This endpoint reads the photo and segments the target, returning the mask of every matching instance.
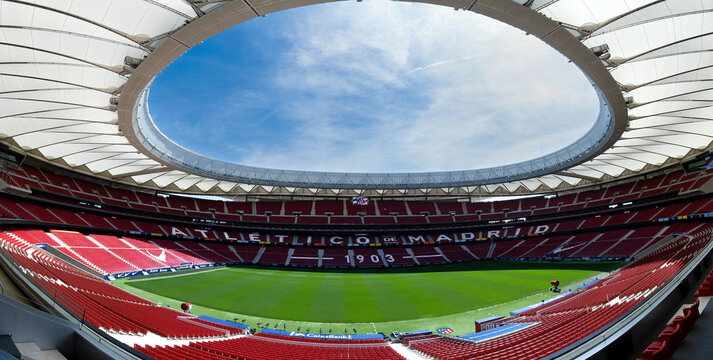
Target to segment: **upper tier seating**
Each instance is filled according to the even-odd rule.
[[[704,172],[687,174],[679,170],[650,178],[612,186],[554,197],[542,197],[479,203],[465,203],[449,201],[405,201],[373,199],[368,205],[353,205],[350,200],[287,201],[229,202],[190,198],[179,196],[161,196],[141,191],[136,191],[98,184],[82,179],[75,179],[27,165],[20,169],[7,168],[8,177],[16,186],[34,188],[70,198],[78,198],[135,211],[141,211],[186,217],[262,223],[360,225],[414,224],[441,223],[465,221],[484,221],[560,213],[568,211],[578,211],[662,194],[666,192],[688,192],[698,189],[713,178],[713,174]],[[106,224],[103,219],[80,216],[83,220],[35,207],[31,204],[22,204],[23,210],[12,205],[4,206],[10,213],[22,218],[38,219],[43,221],[95,226],[111,228],[115,226],[124,229],[132,227],[126,225]],[[674,216],[683,210],[689,212],[693,209],[682,204],[682,208],[671,208],[658,217]],[[139,225],[142,231],[158,233],[157,229]]]

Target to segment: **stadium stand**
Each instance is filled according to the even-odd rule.
[[[598,120],[587,134],[567,148],[533,161],[465,172],[359,175],[256,169],[234,172],[235,164],[219,164],[149,136],[141,121],[149,121],[147,95],[153,78],[181,54],[219,31],[254,17],[306,4],[302,2],[176,1],[34,1],[0,0],[2,37],[0,183],[0,256],[3,270],[43,309],[71,320],[71,342],[84,337],[109,341],[130,358],[195,359],[401,359],[395,348],[437,359],[551,359],[604,333],[601,354],[640,347],[608,358],[667,359],[685,344],[713,292],[712,256],[713,184],[711,109],[711,1],[554,1],[540,0],[433,2],[501,20],[552,46],[583,72],[595,88],[600,103]],[[428,330],[400,337],[410,348],[394,347],[382,340],[340,341],[247,332],[169,309],[114,287],[107,279],[236,264],[288,267],[348,268],[347,273],[373,267],[423,266],[483,260],[619,260],[629,264],[603,279],[513,313],[509,318],[490,319],[487,331],[459,338],[437,335]],[[660,324],[644,342],[633,339],[643,326]],[[608,331],[620,325],[640,328],[615,339]],[[682,313],[668,321],[667,313],[676,308]],[[502,195],[524,195],[520,198],[485,198]]]
[[[157,359],[194,358],[219,359],[226,354],[230,358],[257,359],[304,359],[327,358],[372,359],[404,359],[382,340],[364,340],[351,342],[288,338],[283,336],[264,334],[230,339],[235,335],[244,333],[240,329],[207,321],[173,310],[158,306],[117,288],[39,251],[35,250],[30,243],[19,238],[14,234],[0,234],[3,254],[11,259],[39,287],[76,316],[107,332],[124,334],[139,335],[151,332],[167,338],[186,339],[216,339],[209,342],[193,342],[189,345],[168,347],[136,346],[136,348]],[[66,238],[80,238],[75,234]],[[117,245],[115,237],[109,239]],[[221,338],[226,340],[214,341]]]
[[[152,224],[157,230],[172,229],[184,234],[204,233],[216,238],[227,238],[229,242],[203,242],[158,238],[153,235],[168,235],[172,233],[144,233],[145,240],[136,240],[134,235],[106,235],[54,230],[47,233],[33,230],[30,235],[21,229],[17,229],[17,236],[30,236],[29,242],[47,244],[106,274],[137,270],[144,270],[168,266],[255,262],[257,253],[261,253],[257,263],[271,265],[320,266],[318,249],[304,249],[300,246],[318,247],[323,251],[322,266],[409,266],[494,258],[512,259],[561,258],[628,258],[644,250],[649,246],[674,233],[686,231],[700,223],[695,221],[666,224],[649,219],[637,228],[615,229],[628,223],[610,224],[615,230],[608,230],[604,227],[563,227],[571,235],[557,235],[562,232],[500,238],[495,241],[477,236],[486,236],[488,231],[415,235],[403,235],[392,237],[364,236],[311,236],[234,232],[220,232]],[[572,221],[547,225],[559,229]],[[104,263],[106,268],[98,268],[95,263]],[[380,245],[379,249],[362,247]],[[235,244],[236,241],[253,244]]]
[[[376,201],[361,215],[352,211],[359,208],[347,201],[304,201],[293,204],[283,201],[239,203],[158,196],[128,189],[109,188],[83,180],[59,189],[43,182],[57,179],[36,168],[33,177],[17,181],[31,187],[33,194],[25,198],[0,197],[0,208],[9,220],[24,221],[7,227],[2,235],[3,249],[39,288],[76,316],[109,333],[140,337],[150,333],[170,339],[192,339],[189,345],[138,345],[134,348],[156,358],[293,358],[296,350],[308,357],[332,357],[400,359],[400,355],[384,342],[364,344],[316,343],[264,334],[244,337],[241,331],[211,324],[183,313],[164,308],[127,293],[33,246],[52,248],[101,275],[110,278],[169,269],[243,263],[282,266],[354,268],[416,266],[488,259],[636,258],[634,263],[589,288],[504,320],[496,326],[515,330],[491,339],[478,339],[478,343],[435,335],[403,339],[412,350],[440,359],[477,358],[490,359],[514,358],[533,359],[574,344],[636,306],[672,276],[708,241],[710,233],[704,214],[713,209],[711,196],[695,191],[672,198],[658,196],[686,175],[671,173],[637,188],[639,182],[552,198],[533,198],[486,203]],[[669,353],[679,339],[683,321],[669,327],[644,355]],[[685,187],[676,187],[676,192],[708,182],[708,175],[689,178]],[[550,336],[562,339],[555,348],[537,345]],[[220,219],[222,214],[231,215],[224,224],[206,223],[201,219]],[[642,258],[636,256],[661,243],[669,244]],[[93,194],[71,198],[65,192],[83,192],[88,187]],[[91,199],[99,200],[101,206],[79,204]],[[256,229],[242,229],[245,224],[260,224]],[[654,186],[653,198],[642,196]],[[633,204],[622,205],[622,196]],[[365,233],[354,235],[354,226]],[[272,223],[283,226],[279,229],[271,228]],[[318,228],[335,225],[336,229]]]
[[[477,338],[478,343],[433,334],[405,340],[411,350],[440,359],[477,357],[485,359],[534,358],[574,344],[636,306],[681,268],[685,261],[678,238],[691,239],[684,251],[694,251],[702,245],[686,233],[709,233],[705,214],[713,210],[713,197],[696,189],[711,180],[708,174],[691,175],[677,172],[605,188],[547,198],[541,197],[478,203],[443,201],[376,200],[363,207],[344,200],[276,201],[238,203],[151,194],[134,190],[109,187],[86,180],[55,176],[51,171],[28,167],[32,177],[17,169],[10,172],[16,184],[32,191],[28,196],[0,196],[0,208],[7,221],[21,221],[7,226],[2,240],[24,248],[33,245],[51,248],[106,278],[223,264],[342,268],[418,266],[490,259],[637,259],[634,263],[594,286],[499,322],[503,336]],[[310,357],[401,358],[387,343],[357,344],[316,343],[270,335],[244,336],[237,330],[215,326],[126,293],[34,247],[35,257],[24,258],[15,253],[14,260],[26,272],[32,281],[74,315],[109,333],[136,336],[152,333],[170,339],[193,339],[189,345],[138,345],[134,348],[156,358],[290,358],[296,349]],[[648,359],[670,353],[681,342],[683,320],[670,324],[644,354]],[[537,345],[547,337],[562,338],[556,348]],[[671,244],[643,258],[637,256],[664,243]],[[60,181],[63,186],[55,186],[50,181]],[[650,270],[665,265],[659,272]]]
[[[576,294],[520,314],[516,317],[503,320],[502,325],[529,323],[537,324],[503,337],[478,343],[435,335],[427,335],[404,340],[410,347],[427,355],[440,359],[464,359],[468,358],[489,359],[515,358],[520,359],[538,359],[573,344],[610,323],[643,300],[669,279],[680,269],[699,251],[710,242],[711,229],[706,227],[682,238],[636,261],[599,282]],[[674,322],[689,325],[698,310],[692,310]],[[657,354],[667,348],[666,344],[655,343],[648,352]],[[558,339],[554,343],[547,339]]]
[[[227,334],[236,333],[236,329],[204,324],[182,313],[155,305],[68,265],[52,257],[32,251],[30,244],[10,234],[1,234],[4,254],[10,257],[44,291],[66,306],[69,311],[100,328],[110,331],[137,334],[145,334],[149,331],[170,338],[223,336]]]
[[[288,265],[300,266],[313,267],[319,267],[319,262],[320,258],[319,253],[319,249],[313,248],[295,248],[290,257]]]
[[[317,359],[345,359],[368,360],[374,359],[393,360],[405,359],[385,343],[383,340],[374,342],[350,344],[329,342],[319,342],[311,340],[297,340],[293,338],[278,337],[274,335],[262,334],[257,335],[235,339],[209,342],[193,342],[188,345],[169,347],[152,347],[148,348],[137,346],[137,350],[147,353],[157,359],[179,359],[188,356],[197,358],[214,359],[302,359],[306,360]]]
[[[53,201],[68,204],[76,204],[78,200],[99,204],[108,209],[116,207],[119,213],[148,212],[160,217],[163,213],[187,219],[197,218],[247,222],[291,224],[379,225],[463,222],[503,220],[524,217],[554,215],[559,216],[588,209],[603,209],[631,200],[641,201],[661,199],[662,194],[692,192],[706,184],[713,175],[705,173],[687,174],[680,171],[630,183],[615,185],[608,188],[587,191],[581,194],[567,194],[552,198],[532,198],[498,201],[490,203],[457,203],[445,201],[414,201],[376,200],[365,206],[355,205],[343,200],[299,201],[273,201],[242,203],[202,200],[199,207],[194,199],[176,196],[166,198],[139,191],[112,187],[108,188],[82,180],[84,187],[94,189],[92,194],[85,193],[75,184],[72,193],[68,193],[66,188],[52,185],[49,179],[56,176],[50,171],[24,166],[39,177],[29,178],[25,172],[15,169],[8,171],[9,178],[16,186],[34,190],[30,197],[47,200],[42,196],[50,196]],[[3,201],[2,207],[21,218],[51,222],[85,224],[72,216],[62,216],[35,204],[25,203],[14,206]],[[683,211],[690,212],[699,205],[710,207],[710,199],[697,199],[696,204],[680,204],[667,209],[658,217],[671,217]],[[114,227],[102,219],[95,218],[89,219],[81,215],[84,220],[94,226],[109,228]],[[618,214],[619,218],[608,221],[627,222],[626,215]],[[590,226],[607,220],[602,219],[592,220],[583,225]],[[141,228],[146,231],[157,232],[155,228]],[[76,195],[82,194],[92,198],[82,197]]]

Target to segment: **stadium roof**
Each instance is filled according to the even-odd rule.
[[[516,26],[556,48],[580,67],[591,80],[600,97],[600,117],[590,132],[570,147],[534,161],[497,168],[457,172],[401,174],[356,174],[301,172],[253,168],[202,158],[170,142],[152,124],[145,101],[152,78],[181,54],[212,35],[257,16],[321,1],[116,0],[32,1],[0,0],[0,136],[3,142],[49,162],[111,180],[167,191],[220,194],[372,195],[519,194],[559,190],[588,185],[659,169],[708,150],[713,139],[713,18],[711,1],[533,0],[446,0],[430,2],[479,13]]]

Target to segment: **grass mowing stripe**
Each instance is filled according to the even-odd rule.
[[[406,295],[394,288],[387,280],[394,275],[387,272],[376,276],[371,277],[370,281],[366,282],[366,287],[365,292],[369,292],[376,298],[384,317],[380,319],[374,318],[367,318],[360,320],[367,322],[374,322],[394,320],[403,314],[418,314],[419,309],[411,303]]]
[[[380,294],[369,290],[367,284],[373,276],[367,276],[358,273],[356,274],[349,274],[350,279],[348,280],[351,286],[345,286],[343,290],[344,294],[344,319],[348,322],[362,322],[370,320],[375,321],[383,321],[385,315],[379,305],[379,301],[376,297]]]
[[[298,309],[294,314],[294,319],[304,319],[309,318],[314,315],[318,314],[320,308],[323,303],[324,299],[321,298],[318,291],[324,285],[325,277],[321,276],[316,276],[311,278],[310,289],[307,291],[302,291],[302,295],[299,291],[295,291],[295,302],[299,301],[299,307],[295,307]],[[284,305],[289,307],[289,304]]]
[[[178,276],[123,282],[118,282],[159,295],[154,298],[167,298],[191,302],[202,310],[246,315],[256,319],[279,319],[308,324],[341,323],[352,324],[359,328],[374,321],[378,328],[389,326],[414,329],[419,324],[431,323],[436,318],[442,319],[448,327],[452,323],[464,328],[472,326],[472,314],[488,313],[477,309],[490,309],[501,304],[529,298],[533,294],[540,294],[536,301],[524,300],[523,304],[528,305],[550,296],[546,291],[550,280],[557,279],[564,283],[580,280],[618,267],[623,263],[568,263],[479,261],[480,262],[424,267],[369,270],[316,270],[237,267]]]
[[[460,277],[452,277],[439,279],[440,284],[445,287],[442,291],[455,291],[460,293],[468,294],[460,297],[450,297],[449,301],[453,302],[454,305],[460,308],[472,308],[474,304],[478,304],[482,306],[503,302],[499,299],[494,298],[491,289],[499,285],[499,282],[494,282],[487,278],[485,280],[478,274],[471,272],[462,274]]]
[[[453,328],[456,334],[465,334],[473,331],[473,320],[495,315],[507,315],[510,310],[521,308],[557,295],[545,290],[535,294],[517,299],[460,313],[430,318],[377,322],[373,324],[369,322],[361,323],[347,323],[300,321],[288,321],[287,330],[304,331],[309,328],[314,332],[318,331],[320,327],[326,329],[332,328],[336,329],[355,328],[360,333],[374,332],[374,327],[379,331],[386,333],[393,331],[404,331],[422,329],[434,329],[446,326]],[[219,310],[194,304],[192,312],[197,315],[207,315],[225,319],[239,318],[245,320],[248,325],[256,328],[258,322],[274,324],[283,319],[269,318]],[[182,301],[170,298],[132,287],[138,281],[127,281],[127,279],[121,279],[114,282],[116,285],[153,301],[162,302],[177,309]],[[563,286],[564,289],[573,288],[605,274],[598,272],[591,276]],[[318,307],[318,303],[312,303]]]
[[[344,284],[341,273],[329,274],[316,273],[322,276],[322,281],[320,285],[315,291],[316,295],[315,300],[310,306],[308,317],[298,320],[306,320],[311,319],[318,322],[327,322],[331,320],[338,322],[344,315],[344,296],[343,292]],[[288,313],[290,309],[285,309]]]
[[[219,309],[229,311],[236,308],[241,309],[246,309],[245,313],[249,315],[268,315],[285,294],[284,290],[290,288],[291,281],[285,278],[289,277],[289,272],[275,272],[271,271],[262,281],[256,282],[252,282],[248,285],[236,286],[240,291],[240,295],[234,305],[220,302],[221,308]],[[222,286],[234,286],[229,283]]]
[[[458,277],[446,277],[428,276],[422,283],[423,290],[433,294],[448,294],[451,296],[439,296],[439,301],[443,304],[439,310],[440,314],[454,313],[461,312],[465,309],[472,309],[479,305],[488,304],[490,297],[490,289],[494,284],[491,285],[488,278],[483,279],[482,274],[475,272],[467,272],[465,273],[460,273]]]
[[[409,276],[405,277],[397,277],[393,276],[386,278],[387,283],[398,292],[402,293],[409,303],[411,303],[417,310],[418,317],[411,314],[400,312],[399,317],[392,316],[392,320],[399,320],[411,318],[417,318],[432,317],[438,314],[458,312],[451,303],[443,301],[443,293],[439,294],[428,290],[428,285],[430,282],[427,275],[422,278]]]
[[[274,317],[279,317],[284,314],[283,308],[291,308],[292,312],[296,318],[301,318],[305,315],[308,303],[311,299],[310,292],[306,290],[315,282],[316,278],[304,277],[300,277],[294,280],[289,276],[286,277],[279,282],[282,284],[279,299],[278,297],[272,308],[267,311],[267,316]],[[271,296],[275,296],[278,294],[274,294]]]

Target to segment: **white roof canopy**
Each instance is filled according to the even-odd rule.
[[[275,11],[319,1],[299,1],[95,0],[0,0],[0,140],[49,162],[108,179],[168,191],[222,194],[278,193],[283,194],[413,194],[442,193],[479,195],[542,192],[582,186],[655,170],[708,150],[713,137],[713,1],[635,0],[516,0],[511,3],[535,15],[540,14],[562,25],[549,34],[534,34],[545,40],[561,28],[588,48],[607,44],[609,54],[602,56],[602,63],[616,83],[620,94],[631,99],[626,130],[605,148],[584,161],[554,173],[517,181],[477,186],[406,190],[363,190],[359,187],[329,190],[306,187],[265,186],[208,177],[163,161],[136,143],[133,129],[125,127],[122,118],[131,115],[123,112],[130,93],[136,100],[141,89],[125,87],[141,77],[131,59],[146,60],[140,65],[156,73],[178,56],[193,44],[222,30],[225,26]],[[501,0],[460,1],[441,1],[444,5],[473,11],[495,17],[503,7]],[[177,31],[210,14],[217,16],[222,12],[237,17],[204,28],[193,38],[172,38]]]

